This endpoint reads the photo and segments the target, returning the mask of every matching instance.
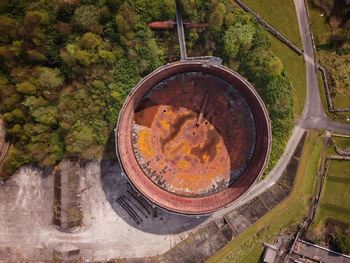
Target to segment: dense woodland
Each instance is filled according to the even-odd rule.
[[[112,132],[116,124],[119,109],[131,88],[144,76],[165,63],[179,59],[179,50],[175,30],[161,31],[153,31],[147,26],[148,22],[175,18],[175,4],[173,0],[39,0],[35,1],[15,0],[1,0],[0,8],[0,111],[6,123],[7,133],[13,145],[10,150],[8,158],[4,166],[5,174],[10,175],[21,166],[28,163],[35,163],[41,166],[53,166],[66,156],[76,156],[86,159],[101,158],[113,141]],[[264,29],[255,23],[251,17],[236,6],[233,0],[183,0],[181,4],[185,19],[209,24],[208,28],[186,30],[187,49],[190,56],[205,55],[213,55],[223,58],[226,65],[242,74],[253,83],[268,107],[273,128],[273,148],[270,165],[274,164],[283,150],[293,123],[293,89],[280,60],[270,49],[270,36]]]

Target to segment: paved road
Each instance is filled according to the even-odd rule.
[[[350,126],[348,125],[334,122],[327,117],[324,111],[319,91],[317,73],[315,70],[314,57],[315,56],[313,48],[312,39],[311,33],[308,21],[307,12],[304,0],[294,0],[297,15],[299,26],[301,36],[303,45],[305,62],[306,66],[307,80],[307,96],[305,105],[304,112],[300,121],[300,125],[305,128],[308,129],[312,128],[317,129],[323,129],[328,130],[334,132],[350,134]]]

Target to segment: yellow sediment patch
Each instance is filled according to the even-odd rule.
[[[142,130],[138,133],[138,142],[137,140],[138,147],[137,147],[142,155],[148,158],[152,158],[155,156],[155,152],[153,146],[152,138],[152,134],[150,130],[146,129]]]

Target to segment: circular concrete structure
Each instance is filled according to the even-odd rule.
[[[264,170],[270,152],[271,130],[267,111],[262,101],[252,86],[238,74],[222,66],[197,60],[172,63],[160,68],[143,79],[130,93],[120,113],[116,133],[116,147],[121,167],[136,189],[152,202],[165,209],[184,214],[207,214],[227,206],[248,190]]]

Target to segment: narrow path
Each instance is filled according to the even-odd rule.
[[[179,46],[180,46],[181,60],[183,60],[187,59],[186,47],[184,31],[182,16],[180,9],[180,5],[179,1],[176,1],[176,17],[178,34]]]

